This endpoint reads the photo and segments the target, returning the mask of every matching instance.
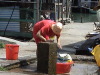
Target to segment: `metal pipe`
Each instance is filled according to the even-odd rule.
[[[66,18],[69,18],[68,17],[68,0],[66,0]],[[67,20],[68,19],[66,19],[66,20]]]
[[[55,21],[57,21],[56,9],[56,1],[54,1],[55,5]]]
[[[9,24],[14,12],[15,9],[15,5],[12,11],[11,15],[7,24],[4,32],[4,37],[6,32],[6,31]]]
[[[63,21],[63,1],[65,0],[62,0],[62,6],[61,13],[62,23]]]
[[[37,21],[39,21],[39,14],[40,16],[39,11],[39,0],[37,0]]]
[[[59,9],[59,5],[60,1],[58,0],[58,22],[59,20],[59,12],[60,14]]]
[[[82,16],[81,12],[82,14],[82,9],[81,7],[80,10],[81,14],[80,12],[81,16],[80,19],[81,17],[81,24],[82,22],[82,18],[83,20]],[[80,0],[81,6],[82,7],[82,2]]]

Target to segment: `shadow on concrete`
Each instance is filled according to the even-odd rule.
[[[88,48],[92,46],[94,44],[94,40],[83,40],[85,41],[80,41],[72,44],[66,45],[63,46],[63,50],[67,50],[65,51],[70,54],[81,55],[87,55],[91,56],[92,55]]]
[[[67,45],[63,45],[62,49],[65,50],[67,51],[65,52],[68,52],[70,54],[76,54],[76,50],[86,41],[81,41]]]

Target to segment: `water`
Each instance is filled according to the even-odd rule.
[[[74,60],[74,65],[72,65],[72,66],[69,73],[61,74],[56,74],[59,75],[100,75],[98,71],[99,68],[98,67],[96,64],[97,63],[91,62],[88,61],[88,62],[83,61],[85,62],[81,61],[77,61],[75,62]],[[16,69],[9,70],[9,72],[13,72],[22,74],[31,75],[49,75],[47,74],[39,73],[35,72],[37,67],[36,66],[36,61],[35,63],[25,66],[23,66],[19,68],[14,68]]]
[[[86,63],[80,62],[82,63],[74,63],[74,67],[73,65],[70,72],[70,75],[98,75],[99,72],[98,71],[99,68],[95,65],[97,64],[89,63],[90,62]]]
[[[72,13],[71,17],[72,15],[72,20],[75,22],[83,23],[90,22],[97,22],[97,14],[84,13]]]

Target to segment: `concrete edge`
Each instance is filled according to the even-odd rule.
[[[27,57],[20,58],[17,60],[9,60],[8,59],[7,64],[3,64],[1,67],[8,69],[8,70],[20,67],[21,66],[25,66],[35,62],[36,60],[36,56],[35,58],[33,57],[25,56]]]
[[[96,62],[94,58],[94,56],[90,56],[80,55],[71,55],[71,56],[74,62],[75,61],[79,61],[92,62]]]
[[[35,62],[37,59],[36,57],[28,56],[20,58],[17,60],[7,60],[5,65],[5,62],[2,66],[1,64],[1,67],[8,69],[8,70],[20,67],[21,66],[25,66]],[[89,56],[79,55],[71,55],[73,61],[78,61],[91,62],[96,62],[93,56]]]

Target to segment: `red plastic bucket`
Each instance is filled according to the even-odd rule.
[[[56,67],[56,74],[69,73],[72,65],[73,64],[73,60],[72,62],[60,63],[57,62]]]
[[[12,44],[6,44],[6,59],[9,60],[14,60],[18,59],[19,46],[20,45]]]

